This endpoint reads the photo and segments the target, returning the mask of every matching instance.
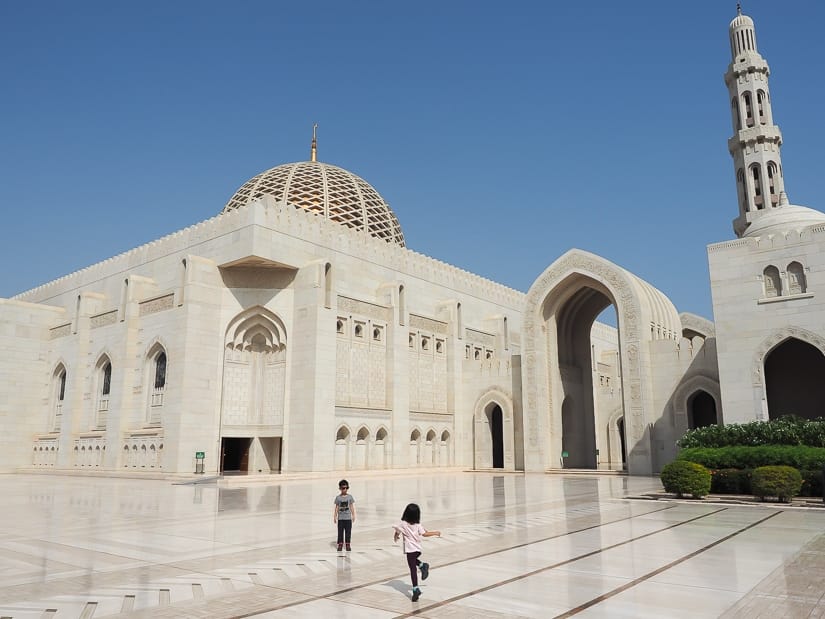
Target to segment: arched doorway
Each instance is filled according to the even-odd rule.
[[[494,404],[486,410],[490,432],[492,468],[504,468],[503,426],[501,406]]]
[[[662,292],[624,269],[596,255],[574,249],[559,258],[531,286],[525,306],[522,355],[523,363],[525,449],[528,471],[559,467],[564,443],[569,455],[564,464],[578,468],[596,468],[601,450],[608,450],[608,417],[619,401],[624,414],[627,468],[631,474],[650,474],[655,470],[653,435],[656,421],[664,414],[655,402],[651,365],[651,342],[658,340],[679,340],[682,325],[675,307]],[[616,312],[618,351],[615,363],[617,368],[616,403],[600,405],[594,395],[593,330],[593,325],[600,312],[612,305]],[[571,409],[564,415],[563,406],[569,396]]]
[[[815,346],[795,338],[788,338],[770,351],[765,358],[764,365],[765,384],[769,418],[773,419],[790,414],[809,419],[825,416],[825,355]]]
[[[688,428],[692,429],[715,425],[718,423],[716,405],[714,398],[704,390],[700,390],[690,396],[687,403],[688,417]]]

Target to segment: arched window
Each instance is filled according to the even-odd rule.
[[[111,383],[112,367],[110,362],[106,362],[103,368],[102,373],[102,387],[101,396],[109,396],[111,392]]]
[[[763,270],[764,291],[765,297],[771,298],[781,296],[782,292],[781,278],[777,267],[770,265]]]
[[[776,182],[777,170],[775,162],[768,162],[767,167],[768,183],[771,203],[775,206],[778,202],[778,193],[776,189]]]
[[[96,375],[97,387],[97,405],[95,413],[95,428],[99,430],[106,430],[107,417],[111,392],[112,364],[105,355],[98,361]]]
[[[745,174],[743,169],[739,168],[737,171],[737,189],[739,199],[742,206],[743,212],[747,212],[750,210],[748,205],[747,198],[747,192],[745,182]]]
[[[752,127],[754,124],[753,112],[752,101],[752,97],[750,91],[743,93],[743,98],[745,110],[745,119],[747,127]]]
[[[788,280],[789,294],[801,294],[806,292],[806,280],[803,267],[800,263],[795,261],[789,264],[787,268]]]
[[[66,388],[67,374],[65,367],[61,364],[54,372],[54,406],[51,424],[51,431],[56,432],[60,432],[61,428],[63,409]]]
[[[764,91],[760,90],[757,93],[757,102],[759,123],[763,125],[767,123],[766,106],[766,100]]]
[[[754,203],[758,210],[765,207],[764,206],[762,195],[760,167],[756,164],[751,167],[751,172],[753,180]]]
[[[148,361],[148,374],[147,379],[150,385],[150,392],[149,405],[146,422],[151,425],[160,425],[162,417],[162,409],[164,402],[164,396],[167,379],[167,356],[160,344],[156,344],[149,352]]]
[[[154,389],[163,389],[166,384],[166,374],[167,358],[165,352],[160,352],[157,356],[155,360]]]

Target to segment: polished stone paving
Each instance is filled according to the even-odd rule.
[[[181,485],[162,480],[40,475],[0,475],[3,503],[0,513],[0,618],[200,617],[315,618],[464,618],[634,617],[825,617],[825,510],[624,499],[661,488],[657,479],[614,476],[470,473],[347,474],[358,512],[351,553],[335,552],[332,512],[338,477],[238,479],[215,484]],[[443,537],[425,539],[425,559],[433,565],[419,602],[411,603],[409,576],[399,545],[393,543],[391,526],[411,500],[421,504],[423,525],[443,531]]]

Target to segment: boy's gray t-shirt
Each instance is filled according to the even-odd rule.
[[[350,506],[356,501],[352,496],[348,494],[345,496],[339,494],[335,498],[335,503],[338,507],[338,520],[352,520],[352,518]]]

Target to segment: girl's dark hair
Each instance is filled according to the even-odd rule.
[[[414,503],[411,503],[406,506],[402,516],[402,520],[410,524],[420,524],[420,509],[418,505]]]

